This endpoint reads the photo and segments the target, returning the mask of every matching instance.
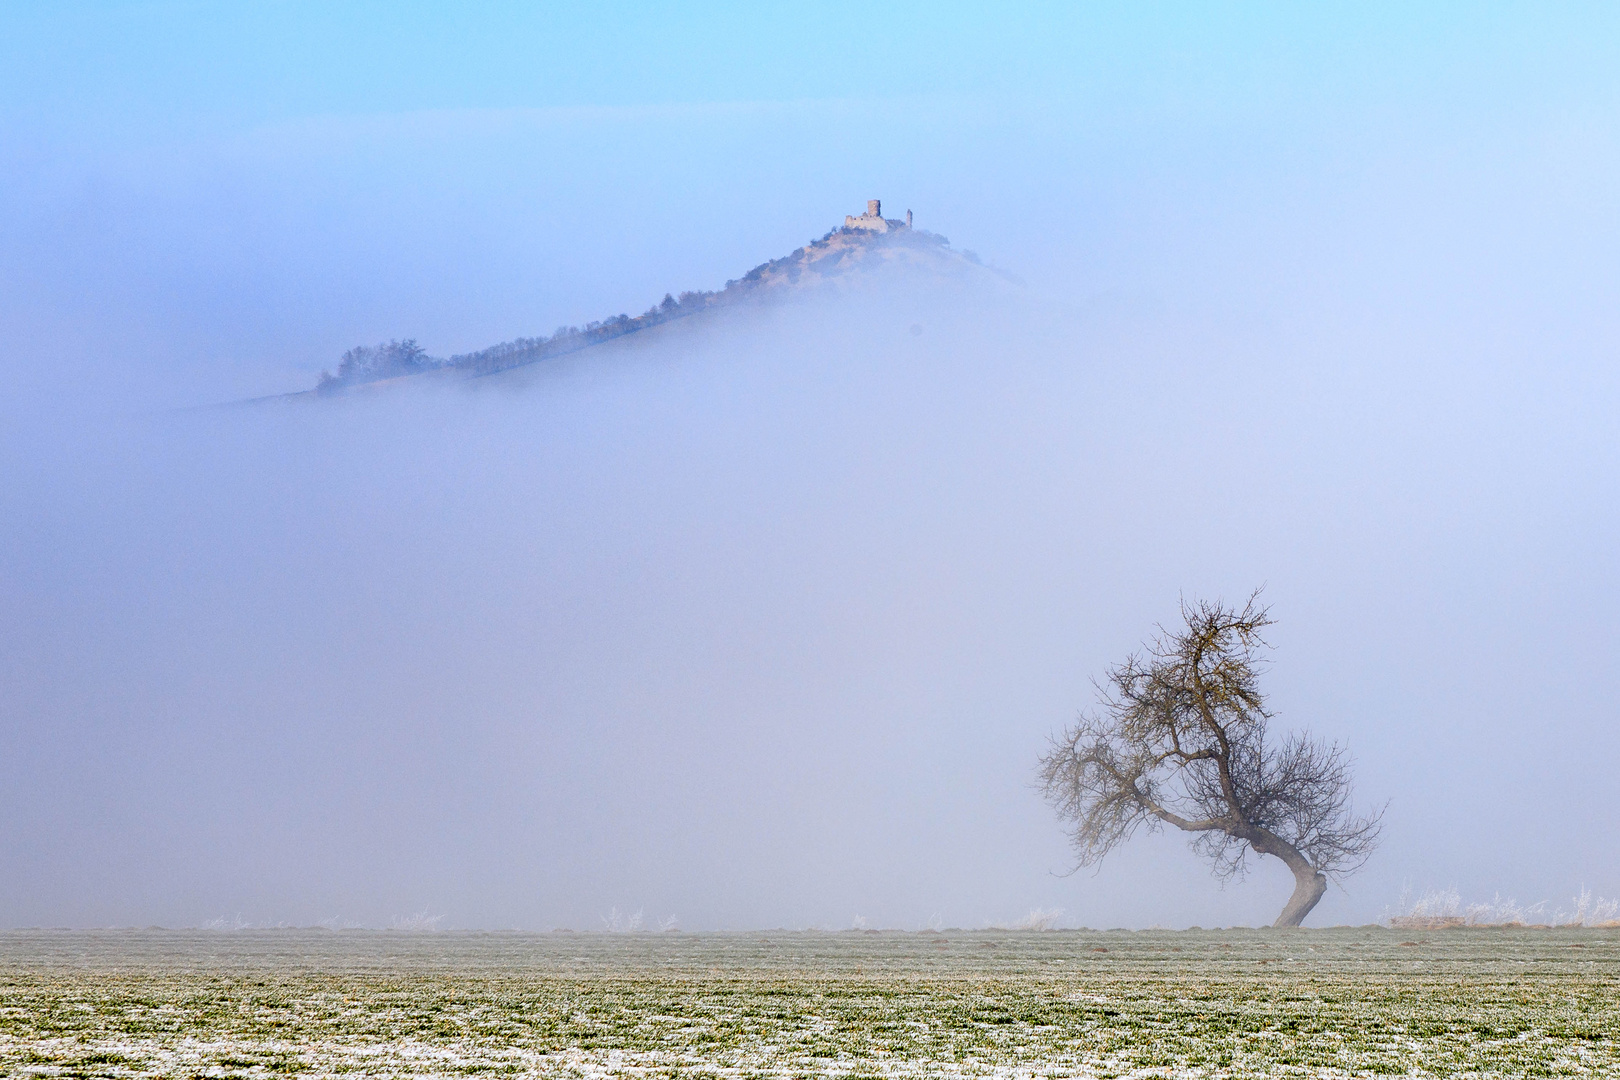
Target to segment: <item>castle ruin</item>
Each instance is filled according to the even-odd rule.
[[[881,213],[881,201],[876,199],[868,200],[866,213],[860,216],[846,215],[844,226],[846,228],[866,230],[879,233],[885,233],[893,229],[912,228],[912,212],[908,209],[904,221],[896,219],[884,219]]]

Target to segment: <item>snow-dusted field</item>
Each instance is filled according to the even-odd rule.
[[[338,931],[0,932],[0,1075],[263,1077],[279,1073],[380,1075],[1045,1077],[1050,1076],[1620,1076],[1620,929],[1406,931],[1359,928],[1301,931],[618,934],[477,934]]]

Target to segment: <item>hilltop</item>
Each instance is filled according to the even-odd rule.
[[[750,303],[766,302],[815,290],[854,287],[876,275],[908,270],[941,275],[986,272],[972,252],[954,250],[946,237],[913,227],[910,210],[904,219],[884,219],[879,200],[870,200],[865,214],[846,216],[843,224],[783,257],[762,263],[718,290],[669,293],[640,316],[621,314],[581,326],[562,326],[549,336],[516,338],[475,352],[443,358],[431,356],[412,339],[352,348],[341,357],[335,373],[324,371],[316,389],[291,396],[343,394],[362,387],[430,374],[471,378],[489,375],[579,351],[680,319]]]

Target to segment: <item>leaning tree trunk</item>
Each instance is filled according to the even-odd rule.
[[[1317,870],[1297,848],[1268,830],[1261,829],[1250,842],[1257,851],[1278,857],[1289,867],[1295,878],[1295,890],[1273,926],[1279,928],[1298,927],[1327,891],[1327,877]]]
[[[1307,863],[1291,868],[1295,875],[1296,884],[1292,896],[1274,924],[1275,927],[1299,927],[1306,916],[1318,903],[1327,890],[1327,878]]]

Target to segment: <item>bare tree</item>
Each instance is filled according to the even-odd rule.
[[[1360,869],[1376,846],[1383,811],[1360,817],[1352,809],[1348,754],[1339,747],[1296,734],[1268,743],[1269,712],[1258,686],[1258,673],[1265,664],[1263,630],[1273,624],[1256,591],[1240,611],[1221,603],[1181,604],[1185,630],[1164,631],[1108,674],[1099,688],[1099,711],[1081,717],[1042,757],[1039,774],[1048,800],[1072,827],[1071,838],[1080,866],[1094,864],[1144,826],[1155,832],[1167,824],[1192,834],[1192,850],[1210,860],[1222,880],[1243,877],[1250,852],[1280,858],[1294,874],[1296,889],[1274,925],[1297,927],[1325,893],[1329,875],[1341,877]]]

